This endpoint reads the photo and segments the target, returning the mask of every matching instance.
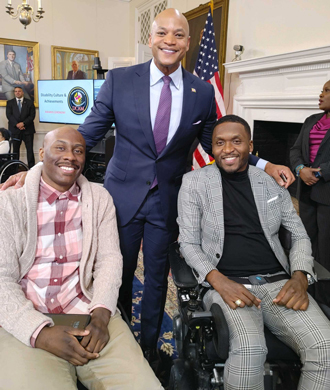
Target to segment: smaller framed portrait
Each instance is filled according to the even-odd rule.
[[[95,50],[87,50],[83,49],[69,48],[57,46],[51,46],[52,64],[52,78],[58,80],[64,80],[66,79],[70,80],[77,79],[95,79],[95,72],[92,68],[94,61],[94,57],[99,57],[99,52]]]
[[[6,101],[15,98],[14,91],[15,87],[19,87],[23,89],[24,95],[25,98],[30,99],[38,106],[37,80],[39,79],[39,43],[35,42],[0,38],[0,106],[6,106]]]

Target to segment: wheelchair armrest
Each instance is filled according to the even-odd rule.
[[[282,246],[286,254],[288,255],[292,246],[292,235],[290,231],[289,231],[281,225],[278,233],[279,239]]]
[[[325,281],[330,280],[330,273],[326,268],[316,261],[314,259],[314,265],[315,271],[317,275],[319,281]]]
[[[175,242],[170,245],[169,250],[169,260],[172,273],[173,280],[175,284],[178,288],[195,288],[198,284],[198,283],[192,272],[192,270],[181,255],[180,253],[179,246],[178,242]]]

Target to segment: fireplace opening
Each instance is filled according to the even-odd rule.
[[[276,164],[285,165],[290,167],[290,149],[295,142],[300,132],[303,123],[276,122],[272,121],[264,121],[254,120],[253,138],[254,146],[253,153],[264,159]],[[290,194],[295,197],[297,189],[297,179],[289,188]]]

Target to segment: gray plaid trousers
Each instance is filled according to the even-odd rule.
[[[250,291],[262,301],[260,310],[254,306],[241,308],[234,310],[229,307],[215,290],[208,291],[204,298],[204,303],[207,311],[213,303],[219,304],[223,311],[229,327],[230,341],[229,356],[226,362],[224,376],[225,390],[263,390],[263,373],[267,350],[263,330],[264,324],[282,341],[292,348],[300,358],[303,365],[298,390],[330,390],[330,322],[310,295],[309,308],[305,311],[297,311],[276,305],[272,302],[287,280],[251,287]]]

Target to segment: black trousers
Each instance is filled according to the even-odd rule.
[[[13,153],[17,153],[17,159],[20,159],[19,155],[20,153],[20,148],[22,141],[24,141],[27,152],[27,159],[29,168],[33,167],[35,165],[35,161],[33,147],[34,134],[26,134],[24,130],[21,130],[18,136],[13,136],[13,138],[18,139],[20,140],[18,141],[17,141],[13,139],[12,143],[13,147]]]
[[[314,201],[310,198],[311,188],[303,184],[299,202],[299,213],[308,234],[311,240],[314,259],[317,261],[330,271],[330,206],[318,203]],[[320,301],[329,305],[330,303],[330,282],[328,281],[320,282],[315,285],[315,298]]]

